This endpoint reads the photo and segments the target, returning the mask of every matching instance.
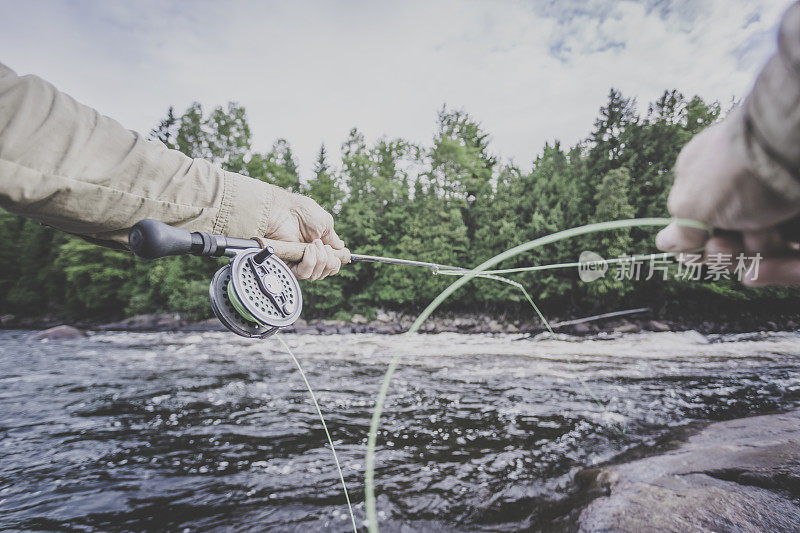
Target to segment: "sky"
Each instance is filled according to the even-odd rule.
[[[386,135],[429,144],[435,132],[437,111],[443,104],[470,112],[492,136],[491,149],[526,169],[548,141],[571,145],[587,136],[611,86],[636,99],[643,110],[667,88],[721,102],[725,108],[732,98],[745,96],[759,70],[775,50],[777,25],[790,0],[641,0],[332,1],[233,2],[0,0],[0,60],[18,73],[40,75],[80,101],[119,121],[126,127],[146,134],[165,114],[171,104],[180,112],[197,100],[207,109],[234,100],[246,108],[256,151],[266,151],[278,137],[290,141],[306,178],[320,145],[324,143],[335,161],[350,129],[357,126],[370,142]]]

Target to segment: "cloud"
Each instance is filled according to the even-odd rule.
[[[370,141],[382,135],[398,136],[425,143],[433,137],[436,111],[443,103],[472,112],[493,136],[493,150],[526,166],[548,140],[559,139],[568,145],[587,135],[611,85],[645,105],[667,88],[726,102],[733,96],[744,96],[761,66],[774,49],[776,25],[789,0],[663,0],[625,1],[621,0],[341,2],[26,2],[0,1],[2,61],[21,73],[36,73],[77,98],[135,130],[149,131],[173,103],[180,111],[196,99],[208,107],[235,100],[247,107],[257,150],[266,150],[277,137],[288,138],[301,160],[301,168],[308,173],[319,145],[324,142],[334,154],[352,126],[359,127]]]

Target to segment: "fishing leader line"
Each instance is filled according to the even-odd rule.
[[[532,298],[522,284],[495,274],[497,272],[505,272],[496,270],[494,271],[485,271],[475,276],[484,279],[491,279],[509,284],[519,289],[530,304],[541,320],[550,335],[555,337],[555,333],[550,324]],[[579,381],[584,389],[589,395],[596,406],[602,410],[606,410],[602,403],[588,386],[580,374],[576,374],[575,378]],[[576,266],[572,263],[564,263],[557,265],[541,265],[541,267],[559,267]],[[612,423],[612,427],[622,436],[625,432],[625,428]],[[445,271],[438,273],[443,273],[447,275],[463,275],[465,271]],[[527,270],[531,269],[542,270],[545,268],[529,267],[522,267]],[[513,269],[516,271],[522,271],[518,269]],[[660,254],[650,254],[654,256]]]
[[[292,359],[304,382],[312,400],[327,438],[341,482],[348,508],[354,532],[357,533],[357,527],[345,480],[333,442],[320,407],[318,403],[314,392],[297,358],[289,346],[284,340],[280,334],[275,336]]]
[[[662,227],[674,223],[683,226],[702,230],[712,235],[714,230],[703,223],[693,220],[665,218],[638,218],[588,224],[546,235],[511,248],[487,260],[471,270],[464,271],[451,269],[459,273],[460,277],[438,295],[423,311],[404,335],[414,335],[428,317],[453,293],[475,277],[479,277],[497,264],[520,254],[537,248],[583,235],[626,228]],[[374,405],[368,437],[365,465],[365,499],[368,530],[372,533],[379,532],[376,505],[374,472],[378,429],[392,377],[400,362],[400,354],[395,354],[387,368]]]
[[[491,276],[497,276],[504,274],[538,271],[565,268],[579,267],[587,265],[604,263],[605,264],[612,264],[628,262],[633,262],[658,258],[665,259],[674,258],[678,255],[674,253],[663,253],[644,254],[591,261],[582,261],[550,264],[511,268],[507,269],[489,270],[478,273],[477,277],[491,278]],[[445,269],[435,272],[440,275],[461,276],[470,270],[452,270]]]

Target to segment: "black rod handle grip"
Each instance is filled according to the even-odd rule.
[[[136,256],[146,259],[154,259],[169,256],[183,255],[193,252],[193,234],[186,230],[174,227],[153,219],[144,219],[134,225],[129,234],[129,245],[131,250]]]
[[[226,251],[271,246],[275,255],[288,262],[298,262],[303,259],[306,248],[311,245],[304,243],[280,241],[268,239],[255,240],[229,237],[201,232],[192,232],[171,226],[153,219],[144,219],[134,225],[129,234],[129,247],[136,256],[146,259],[154,259],[163,257],[190,254],[201,256],[218,257],[224,255]],[[332,251],[344,264],[351,263],[351,254],[348,248]]]

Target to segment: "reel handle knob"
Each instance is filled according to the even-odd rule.
[[[304,243],[282,241],[263,238],[257,239],[264,249],[268,246],[274,248],[274,254],[284,261],[294,263],[301,261],[305,253],[307,247],[313,245]],[[339,250],[333,249],[333,253],[343,264],[347,264],[351,262],[351,253],[349,249],[345,248]]]
[[[189,231],[171,226],[153,219],[144,219],[134,225],[129,234],[129,245],[132,252],[139,257],[146,259],[153,259],[162,257],[187,254],[192,251],[193,237]]]

